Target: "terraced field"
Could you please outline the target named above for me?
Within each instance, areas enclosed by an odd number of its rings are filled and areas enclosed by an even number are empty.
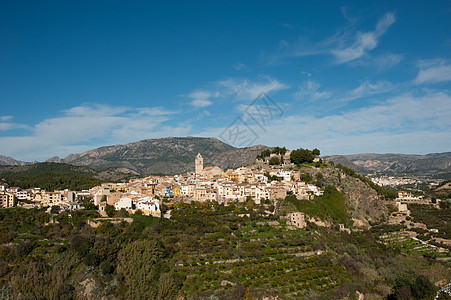
[[[379,237],[380,241],[384,244],[391,247],[395,247],[399,248],[402,252],[407,254],[426,255],[439,258],[443,258],[451,256],[449,251],[445,249],[427,243],[417,238],[409,236],[406,232],[390,232]]]
[[[347,273],[344,267],[327,259],[328,255],[327,251],[311,249],[319,237],[320,233],[310,230],[290,230],[285,221],[278,221],[279,225],[271,226],[267,224],[270,220],[251,220],[247,218],[229,218],[227,226],[218,232],[206,232],[197,239],[181,245],[187,249],[174,256],[175,273],[186,279],[183,284],[182,295],[189,297],[200,296],[213,292],[229,293],[240,285],[252,288],[253,293],[261,295],[268,294],[284,295],[286,299],[297,298],[313,288],[318,291],[330,289],[347,280]],[[231,227],[237,230],[226,229]]]
[[[42,210],[13,209],[0,211],[0,298],[53,299],[182,299],[262,299],[270,297],[281,299],[355,299],[360,292],[370,299],[395,297],[407,289],[415,291],[419,300],[436,293],[434,283],[451,281],[449,262],[429,259],[434,248],[406,236],[393,226],[372,227],[372,231],[341,232],[334,228],[319,227],[311,223],[304,229],[295,229],[277,216],[265,215],[265,207],[249,208],[246,203],[225,206],[214,203],[195,203],[174,208],[170,220],[143,216],[139,213],[130,217],[132,222],[113,223],[106,219],[102,224],[95,228],[89,225],[96,216],[89,210],[74,212],[70,218],[67,213],[52,216],[58,223],[49,223],[50,215]],[[422,290],[414,290],[418,285],[422,286]],[[427,254],[427,259],[419,254]],[[450,253],[439,254],[445,257]]]

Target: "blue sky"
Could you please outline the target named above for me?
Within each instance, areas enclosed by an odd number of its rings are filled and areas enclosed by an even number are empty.
[[[63,157],[102,146],[127,143],[149,138],[173,136],[200,136],[215,137],[236,146],[259,144],[291,148],[319,148],[325,155],[369,152],[422,154],[451,151],[451,5],[449,1],[348,1],[344,4],[337,1],[128,1],[0,1],[0,98],[2,105],[0,113],[0,154],[28,161],[41,161],[56,155]]]

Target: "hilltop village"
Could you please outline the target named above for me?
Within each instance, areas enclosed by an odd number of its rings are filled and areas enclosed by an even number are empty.
[[[269,165],[269,161],[274,158],[289,162],[291,151],[281,154],[271,154],[268,158],[257,159],[257,163],[251,166],[232,169],[225,171],[216,166],[204,167],[204,161],[200,152],[195,158],[195,168],[194,172],[172,176],[153,176],[137,179],[132,179],[127,183],[104,183],[88,190],[78,191],[63,190],[47,191],[37,188],[25,190],[15,187],[8,187],[5,183],[0,188],[1,203],[3,207],[13,207],[18,205],[26,208],[41,207],[56,207],[60,211],[69,211],[83,208],[82,199],[91,199],[93,204],[98,207],[100,213],[106,216],[106,206],[112,206],[119,211],[124,210],[130,213],[140,210],[144,215],[161,216],[161,204],[179,202],[189,203],[193,201],[201,202],[212,201],[227,204],[233,201],[245,202],[251,199],[258,205],[264,202],[269,203],[289,195],[295,195],[299,200],[306,199],[311,199],[315,196],[322,195],[323,191],[318,187],[301,180],[299,171],[286,170],[279,165],[278,168]],[[313,159],[318,163],[320,157]],[[289,163],[282,166],[286,167]]]
[[[0,201],[1,207],[6,208],[18,206],[26,208],[43,207],[48,207],[49,213],[52,208],[53,213],[83,209],[87,203],[96,206],[101,215],[107,216],[108,207],[117,211],[125,211],[130,214],[139,211],[144,215],[150,215],[156,217],[163,217],[165,209],[161,207],[178,203],[204,202],[211,201],[227,205],[232,202],[246,202],[250,200],[256,205],[265,204],[274,204],[277,199],[283,199],[289,195],[293,195],[299,200],[311,200],[323,194],[323,190],[319,187],[302,179],[300,170],[292,169],[295,165],[290,161],[291,151],[283,151],[278,153],[266,153],[259,156],[253,165],[225,170],[215,166],[204,167],[204,159],[199,152],[195,158],[195,168],[193,172],[172,176],[149,176],[144,178],[132,179],[127,182],[117,183],[103,183],[88,190],[72,191],[67,189],[51,191],[47,191],[40,188],[22,189],[18,187],[10,187],[6,184],[0,185]],[[425,199],[406,192],[399,192],[397,202],[430,204],[430,199]],[[313,156],[313,163],[318,163],[322,161],[319,156]]]
[[[193,158],[194,166],[192,172],[171,176],[153,176],[131,179],[126,182],[106,182],[82,191],[63,189],[48,191],[37,188],[23,189],[1,185],[0,197],[2,206],[9,209],[0,209],[0,251],[5,259],[0,261],[1,295],[45,295],[44,298],[63,299],[66,295],[90,299],[113,296],[119,299],[212,299],[211,295],[224,299],[248,299],[353,299],[365,294],[365,299],[380,299],[403,294],[406,290],[417,299],[424,299],[425,295],[447,293],[451,275],[446,267],[450,260],[449,202],[410,192],[387,190],[342,165],[322,161],[318,153],[305,149],[289,151],[282,148],[263,151],[252,165],[226,170],[203,163],[212,159],[206,154],[199,153]],[[380,283],[373,285],[376,275]],[[308,295],[323,295],[318,298]]]

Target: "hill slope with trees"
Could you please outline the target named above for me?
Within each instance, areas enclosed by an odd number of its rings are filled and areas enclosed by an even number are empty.
[[[378,235],[369,230],[350,234],[330,228],[323,228],[310,224],[307,228],[291,230],[286,221],[276,216],[263,216],[264,207],[249,209],[247,203],[225,206],[214,203],[182,204],[174,210],[171,220],[134,215],[132,223],[122,222],[114,224],[106,219],[96,228],[89,226],[87,221],[95,216],[89,211],[80,211],[70,214],[62,213],[54,217],[42,210],[9,209],[0,211],[0,291],[2,299],[76,299],[80,298],[149,299],[176,299],[182,297],[189,299],[257,299],[276,296],[280,299],[331,299],[358,298],[357,291],[369,299],[429,299],[438,289],[433,283],[450,281],[451,275],[449,268],[444,264],[416,254],[402,254],[395,248],[386,246],[378,240]]]
[[[63,189],[80,190],[92,188],[94,186],[101,184],[103,181],[95,177],[99,174],[95,171],[86,167],[82,167],[59,163],[36,163],[31,165],[21,166],[0,166],[0,178],[10,186],[25,188],[25,189],[29,188],[38,187],[45,190],[50,191],[57,189]]]

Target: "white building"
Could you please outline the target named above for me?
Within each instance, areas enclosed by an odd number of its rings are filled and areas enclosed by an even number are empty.
[[[324,193],[317,187],[317,186],[309,184],[307,184],[307,188],[315,194],[313,195],[320,196]]]
[[[280,177],[284,180],[282,181],[291,181],[291,171],[288,171],[280,169],[279,170],[271,172],[270,173],[271,176],[275,176]]]
[[[16,196],[18,200],[25,200],[29,199],[29,195],[27,190],[21,190],[16,192]]]
[[[180,186],[182,195],[192,195],[194,194],[194,190],[196,186],[195,184],[188,184],[186,185],[182,185]]]
[[[147,196],[137,200],[135,205],[137,210],[141,210],[142,211],[144,215],[150,215],[158,217],[162,217],[161,216],[160,204],[158,200],[151,197],[151,196]]]
[[[234,200],[238,200],[240,195],[239,189],[237,187],[236,183],[227,181],[228,182],[222,182],[218,185],[217,189],[218,193],[218,196],[223,199]]]
[[[254,172],[254,176],[257,180],[257,182],[262,182],[266,183],[268,180],[268,179],[264,174],[263,172]]]
[[[120,198],[120,200],[114,204],[116,210],[121,210],[123,208],[127,210],[131,210],[132,208],[132,199],[128,197],[122,197],[124,198]]]
[[[396,201],[405,202],[419,202],[423,201],[424,196],[418,196],[418,197],[413,194],[409,192],[403,191],[399,191],[398,193],[398,197],[396,200]]]

